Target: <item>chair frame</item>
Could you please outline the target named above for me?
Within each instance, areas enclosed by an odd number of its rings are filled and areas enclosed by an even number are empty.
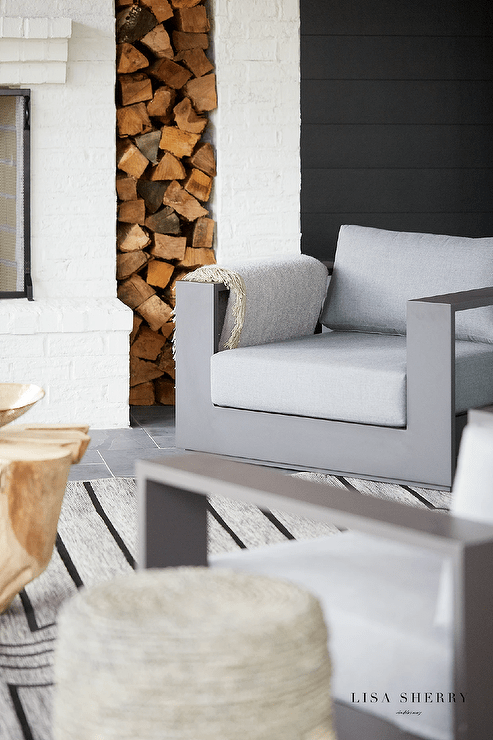
[[[461,433],[466,422],[466,414],[455,415],[455,312],[493,304],[493,287],[410,300],[407,304],[407,427],[398,428],[215,406],[211,401],[210,357],[218,351],[227,290],[223,284],[206,284],[181,281],[176,286],[176,314],[179,327],[176,336],[176,439],[178,447],[280,467],[322,472],[450,490],[452,485]]]
[[[493,705],[491,701],[493,648],[493,526],[466,520],[450,515],[406,506],[396,502],[362,496],[357,493],[294,478],[260,467],[225,460],[213,455],[190,453],[177,457],[137,462],[136,469],[138,492],[138,562],[140,568],[207,565],[207,496],[223,496],[267,509],[277,509],[329,523],[429,549],[449,557],[452,563],[454,584],[453,624],[454,690],[466,694],[466,702],[454,704],[454,740],[482,740],[493,735]],[[351,740],[361,737],[361,716],[342,714],[339,738]],[[396,728],[394,733],[385,736],[381,728],[374,731],[371,716],[365,715],[367,728],[364,735],[367,740],[403,738],[402,732]]]

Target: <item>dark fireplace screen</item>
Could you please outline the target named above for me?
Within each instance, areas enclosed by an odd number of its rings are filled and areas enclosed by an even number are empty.
[[[29,90],[0,89],[0,298],[32,297],[32,289],[30,275],[29,180]]]

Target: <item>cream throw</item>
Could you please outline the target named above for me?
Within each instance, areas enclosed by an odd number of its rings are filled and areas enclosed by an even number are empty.
[[[223,283],[234,295],[234,302],[232,308],[233,315],[235,322],[229,338],[224,345],[224,349],[233,349],[237,347],[239,342],[244,321],[246,304],[246,289],[244,281],[240,274],[232,270],[215,266],[203,266],[185,276],[182,280],[187,281],[203,283]]]

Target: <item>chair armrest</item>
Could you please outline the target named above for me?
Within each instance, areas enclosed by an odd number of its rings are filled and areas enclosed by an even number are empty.
[[[158,481],[174,488],[204,496],[216,495],[223,496],[267,509],[276,509],[347,528],[434,550],[443,554],[452,555],[463,548],[488,543],[493,555],[493,525],[462,519],[447,513],[416,508],[397,502],[362,495],[352,491],[284,475],[259,466],[246,464],[203,453],[192,453],[160,461],[142,460],[137,462],[137,477],[142,490],[148,480]],[[493,583],[493,561],[491,578]]]
[[[493,305],[493,287],[485,287],[485,288],[463,291],[447,294],[437,295],[418,299],[414,299],[410,302],[438,303],[450,305],[453,311],[459,311],[488,306]]]
[[[493,305],[493,287],[478,289],[415,299],[407,301],[407,419],[417,439],[428,438],[430,429],[440,429],[441,433],[436,435],[435,454],[436,465],[444,466],[439,473],[452,481],[455,465],[455,456],[450,457],[450,440],[452,440],[452,449],[457,448],[460,436],[455,421],[455,312]]]

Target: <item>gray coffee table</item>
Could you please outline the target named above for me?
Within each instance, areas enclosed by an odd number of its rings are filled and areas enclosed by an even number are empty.
[[[225,496],[267,509],[274,508],[313,519],[427,548],[451,557],[453,563],[455,591],[454,635],[455,685],[467,690],[467,703],[456,704],[455,740],[484,740],[493,736],[493,559],[493,526],[463,520],[447,514],[432,512],[370,497],[348,497],[347,492],[283,475],[271,470],[230,461],[214,455],[191,453],[161,460],[138,461],[136,467],[138,490],[139,543],[138,562],[141,568],[187,565],[207,566],[207,497],[211,495]],[[338,740],[410,740],[412,736],[352,708],[338,705],[336,716]]]

